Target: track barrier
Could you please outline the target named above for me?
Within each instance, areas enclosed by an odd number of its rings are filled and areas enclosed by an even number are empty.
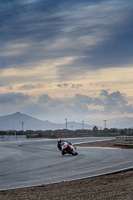
[[[122,145],[133,146],[133,136],[117,136],[115,142],[116,145]]]

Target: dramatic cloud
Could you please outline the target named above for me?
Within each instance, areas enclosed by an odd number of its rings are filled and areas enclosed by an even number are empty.
[[[86,95],[77,94],[73,97],[68,99],[51,98],[49,95],[45,94],[39,96],[37,102],[33,102],[33,98],[26,94],[20,93],[12,93],[0,94],[0,104],[3,105],[13,105],[15,106],[20,105],[22,106],[30,103],[37,106],[37,104],[41,107],[51,111],[53,109],[57,110],[61,110],[62,114],[65,114],[63,113],[66,109],[70,112],[74,111],[73,112],[74,115],[78,113],[80,116],[80,114],[85,115],[95,113],[101,113],[106,115],[110,115],[113,114],[117,115],[125,113],[133,113],[133,106],[126,101],[125,99],[125,95],[123,95],[118,91],[109,94],[107,90],[102,90],[99,96],[99,97],[94,98]],[[103,110],[99,110],[100,106],[104,109]],[[95,106],[99,106],[99,108],[95,109]],[[91,104],[91,110],[90,107],[89,107]]]
[[[108,92],[104,90],[100,93],[102,94],[100,95],[105,97],[103,101],[104,101],[105,104],[104,111],[105,114],[112,114],[110,113],[116,114],[131,113],[133,113],[133,106],[130,104],[129,106],[128,103],[125,99],[125,95],[123,95],[118,91],[114,92],[110,94],[108,94]]]
[[[101,115],[101,117],[124,116],[124,115],[133,116],[133,58],[132,54],[133,50],[133,0],[127,0],[66,0],[0,0],[0,100],[1,115],[11,112],[21,111],[43,119],[44,116],[50,120],[61,120],[65,117],[82,120],[95,116],[95,118]]]
[[[45,111],[45,115],[47,114],[55,116],[57,112],[61,117],[65,116],[68,116],[74,118],[80,118],[84,116],[85,118],[89,115],[94,114],[100,114],[108,116],[114,115],[119,116],[120,114],[129,113],[133,113],[133,106],[126,101],[125,96],[126,95],[123,95],[118,91],[109,94],[107,90],[102,90],[99,96],[94,98],[95,97],[90,97],[86,95],[77,94],[75,95],[71,98],[66,98],[62,99],[52,98],[49,95],[45,94],[39,96],[36,106],[40,108],[42,108],[41,112]]]
[[[79,94],[75,95],[75,105],[83,105],[83,111],[85,106],[87,111],[88,109],[88,115],[89,113],[89,112],[94,113],[99,113],[110,116],[111,115],[113,114],[116,115],[127,113],[133,113],[133,106],[126,101],[125,99],[125,95],[123,95],[118,91],[114,92],[109,94],[108,91],[104,90],[102,90],[99,97],[95,98],[91,98],[91,97],[85,95],[81,95]],[[103,107],[102,111],[99,109],[93,109],[93,106],[96,106],[94,105],[98,105]],[[90,111],[89,109],[89,108],[86,107],[88,106],[91,105],[92,107]]]
[[[36,0],[22,1],[1,1],[0,8],[1,12],[0,16],[1,20],[1,44],[0,57],[1,61],[0,68],[11,67],[24,67],[28,65],[33,65],[41,62],[45,62],[45,59],[67,57],[78,57],[68,65],[59,66],[58,72],[60,76],[64,74],[67,76],[72,75],[72,72],[78,73],[90,69],[98,69],[106,67],[120,67],[133,64],[133,60],[132,56],[133,48],[131,44],[133,41],[132,34],[133,36],[133,23],[132,19],[133,15],[132,11],[133,7],[132,1],[128,0],[121,2],[120,0],[114,1],[105,1],[101,0],[93,1],[85,1],[75,0],[66,2],[65,0],[61,1],[56,0],[48,1]]]

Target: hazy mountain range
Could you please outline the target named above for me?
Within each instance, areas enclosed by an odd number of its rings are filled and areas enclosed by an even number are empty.
[[[21,112],[16,112],[16,113],[0,117],[0,130],[23,130],[48,130],[65,129],[66,127],[66,123],[62,124],[53,123],[47,120],[45,120],[45,121],[34,118],[25,114],[19,113]],[[91,129],[96,125],[89,125],[81,123],[71,122],[67,122],[67,128],[71,130],[80,129],[82,129],[84,127],[86,129]]]
[[[8,115],[2,116],[0,118],[0,130],[23,130],[48,130],[65,129],[66,127],[66,123],[53,123],[47,120],[45,120],[45,121],[34,118],[25,114],[19,113],[21,112],[16,112],[16,113]],[[129,117],[122,117],[124,118],[111,119],[107,121],[107,128],[133,128],[133,118]],[[72,122],[67,122],[67,129],[73,130],[85,128],[83,129],[92,129],[95,125],[98,126],[99,129],[101,129],[100,123],[99,125],[98,122],[94,121],[94,124],[90,125],[80,122],[82,123]],[[104,127],[104,126],[105,125],[101,126]]]

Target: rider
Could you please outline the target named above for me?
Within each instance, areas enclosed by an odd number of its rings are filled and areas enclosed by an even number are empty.
[[[57,142],[57,146],[60,151],[62,151],[62,154],[65,154],[65,150],[68,143],[69,144],[71,145],[71,143],[67,141],[63,140],[60,138],[59,138]]]
[[[57,142],[57,146],[60,151],[62,150],[63,141],[60,137]]]

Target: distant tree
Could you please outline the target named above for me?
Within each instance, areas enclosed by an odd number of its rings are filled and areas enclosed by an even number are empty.
[[[121,135],[126,135],[126,130],[125,129],[121,129],[120,132]]]
[[[119,130],[115,128],[111,128],[110,131],[110,132],[115,133],[119,132],[117,131]]]
[[[34,133],[34,131],[32,130],[26,130],[26,135],[30,135]]]
[[[93,129],[92,129],[94,133],[97,133],[98,131],[98,127],[96,126],[94,126]]]

